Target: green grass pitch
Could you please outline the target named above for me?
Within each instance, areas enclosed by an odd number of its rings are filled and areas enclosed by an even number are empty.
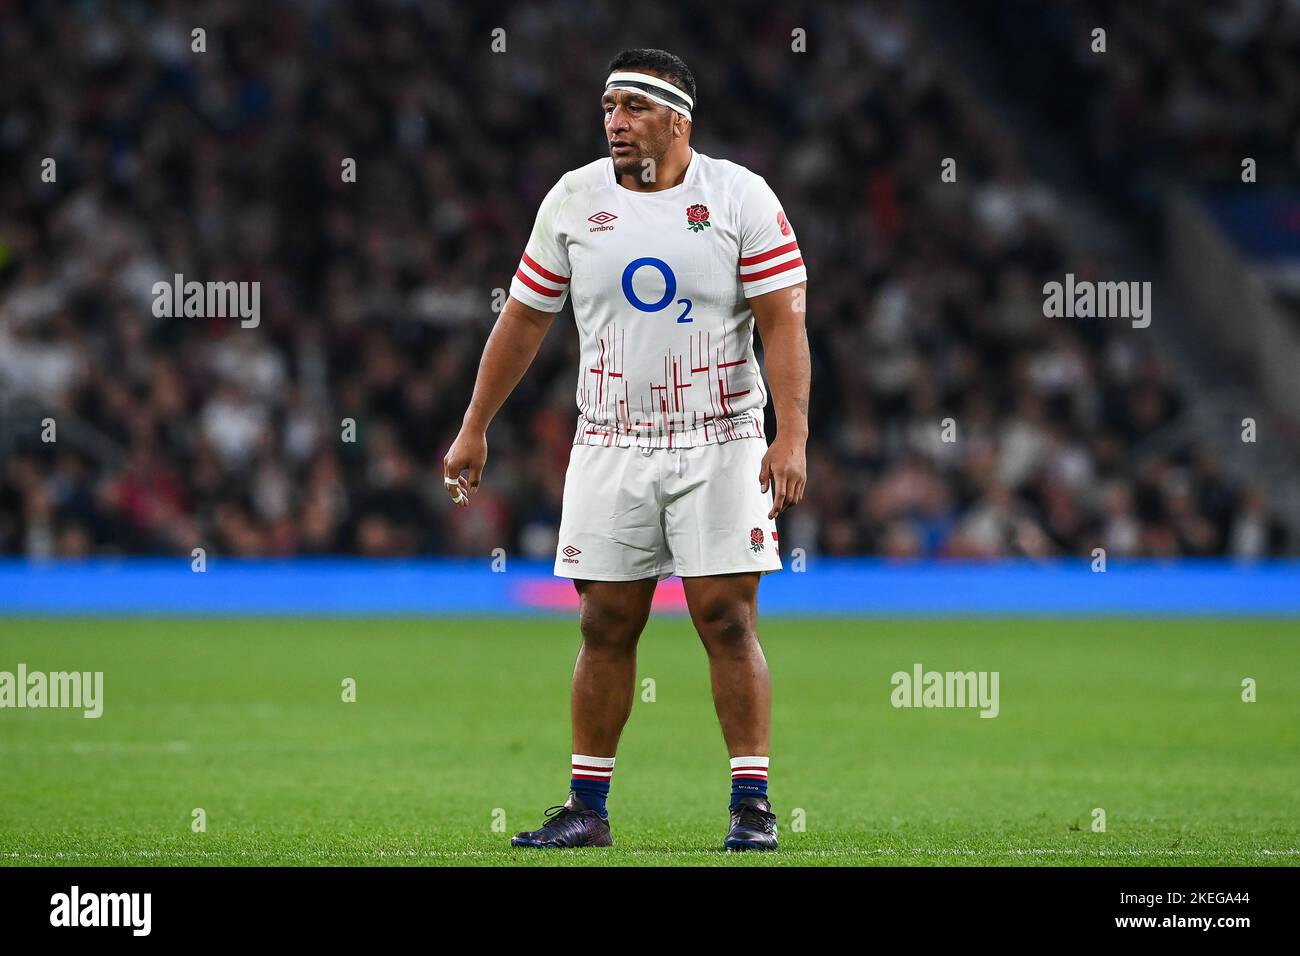
[[[66,710],[0,710],[0,865],[300,865],[355,864],[482,865],[1298,865],[1300,854],[1300,625],[1290,620],[870,620],[764,619],[759,628],[775,681],[772,798],[782,826],[777,854],[724,854],[728,761],[711,704],[706,659],[687,618],[655,617],[642,640],[637,674],[654,680],[654,702],[637,699],[622,741],[610,804],[615,846],[609,850],[525,851],[508,847],[509,834],[537,826],[546,807],[563,801],[569,774],[568,683],[577,647],[576,623],[568,619],[300,619],[0,620],[0,670],[103,670],[105,714],[97,721]],[[894,709],[889,676],[918,662],[933,670],[999,671],[1000,716],[982,720],[974,710]],[[1258,701],[1242,702],[1241,681],[1258,681]],[[341,700],[344,678],[356,679],[356,702]],[[206,833],[191,830],[193,809],[206,812]],[[1106,811],[1106,832],[1092,831],[1094,807]]]

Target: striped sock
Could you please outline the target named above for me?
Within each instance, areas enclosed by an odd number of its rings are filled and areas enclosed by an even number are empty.
[[[606,802],[610,789],[615,757],[601,757],[573,754],[572,762],[570,789],[578,795],[586,805],[603,817],[607,816]]]
[[[769,756],[731,757],[730,763],[732,776],[731,808],[734,808],[744,797],[767,797]]]

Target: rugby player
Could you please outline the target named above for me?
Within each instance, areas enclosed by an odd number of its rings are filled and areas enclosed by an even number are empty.
[[[810,366],[804,319],[806,272],[793,227],[766,180],[740,165],[697,153],[690,145],[697,86],[685,62],[665,51],[634,48],[612,59],[599,99],[610,154],[563,175],[542,201],[503,309],[487,341],[463,425],[445,458],[445,484],[454,503],[466,507],[480,484],[488,454],[486,434],[490,421],[523,376],[556,315],[570,299],[582,350],[576,389],[578,417],[566,478],[554,574],[573,579],[579,596],[581,643],[571,687],[572,749],[569,798],[536,830],[515,835],[512,846],[573,847],[613,845],[607,807],[616,751],[634,696],[636,650],[659,579],[680,575],[691,618],[708,655],[714,703],[730,758],[729,850],[773,850],[778,826],[767,796],[771,697],[769,671],[757,636],[756,601],[760,576],[780,569],[775,518],[805,496]],[[755,326],[762,339],[777,428],[769,446],[763,422],[768,391],[752,347]]]

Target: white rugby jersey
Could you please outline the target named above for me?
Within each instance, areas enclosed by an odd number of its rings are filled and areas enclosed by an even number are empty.
[[[580,415],[574,443],[664,448],[685,447],[764,435],[763,414],[767,396],[753,350],[754,318],[746,300],[807,279],[794,231],[765,179],[732,162],[693,153],[682,183],[664,190],[641,193],[617,184],[612,158],[603,158],[564,175],[544,198],[509,293],[518,300],[541,311],[558,312],[571,295],[582,348],[576,395]]]

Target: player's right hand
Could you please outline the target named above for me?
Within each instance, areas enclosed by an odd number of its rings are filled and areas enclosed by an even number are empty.
[[[469,504],[469,495],[475,493],[479,485],[487,456],[486,434],[462,428],[444,459],[444,486],[454,504],[465,507]],[[468,472],[467,478],[462,472]]]

